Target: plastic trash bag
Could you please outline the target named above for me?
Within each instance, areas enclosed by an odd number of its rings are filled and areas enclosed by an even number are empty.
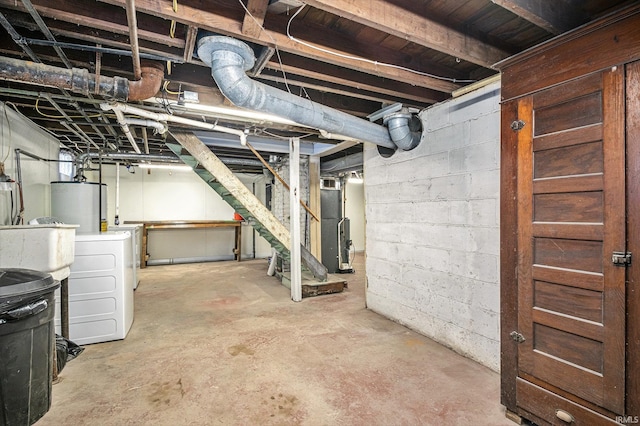
[[[74,359],[84,351],[84,348],[80,347],[75,343],[61,336],[56,334],[56,346],[57,368],[58,373],[60,373],[66,364],[68,362]]]

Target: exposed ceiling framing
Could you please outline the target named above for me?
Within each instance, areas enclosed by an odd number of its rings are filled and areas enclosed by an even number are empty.
[[[232,107],[216,87],[209,70],[197,57],[197,38],[212,33],[234,37],[250,44],[259,60],[250,73],[254,79],[362,118],[386,105],[399,102],[418,111],[450,97],[451,92],[497,72],[491,67],[498,61],[633,2],[598,0],[369,0],[216,0],[0,0],[0,56],[24,59],[65,68],[82,68],[103,76],[121,76],[133,81],[140,78],[140,63],[149,60],[163,63],[165,80],[155,102],[139,101],[136,106],[155,111],[179,114],[244,130],[255,137],[286,141],[289,136],[304,136],[307,142],[342,142],[322,140],[317,129],[260,120],[248,120],[223,114],[184,111],[176,103],[183,91],[197,92],[200,105]],[[96,95],[85,96],[35,84],[0,81],[0,98],[43,127],[59,136],[60,141],[74,151],[132,151],[114,115],[98,108],[106,100]],[[161,136],[139,126],[130,126],[134,138],[151,153],[170,155]],[[245,149],[212,146],[213,150],[237,158],[253,158]],[[344,144],[349,148],[322,157],[328,161],[358,152],[360,145]],[[263,151],[265,158],[275,153]],[[169,124],[184,129],[187,125]]]

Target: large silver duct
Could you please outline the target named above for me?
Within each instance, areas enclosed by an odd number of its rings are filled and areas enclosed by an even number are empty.
[[[399,147],[404,150],[414,148],[419,143],[420,137],[416,138],[408,128],[410,116],[401,114],[393,119],[394,129],[392,133],[384,127],[275,88],[253,80],[245,73],[254,66],[255,56],[252,49],[243,42],[229,37],[221,36],[207,36],[198,41],[198,54],[201,60],[211,67],[213,77],[222,93],[235,105],[258,111],[270,113],[287,118],[298,123],[325,131],[335,135],[340,135],[371,143],[394,150]]]

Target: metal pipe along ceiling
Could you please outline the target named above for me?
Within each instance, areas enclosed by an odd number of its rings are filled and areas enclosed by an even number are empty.
[[[141,79],[136,81],[130,81],[122,77],[113,77],[101,76],[97,78],[95,74],[90,74],[88,70],[76,68],[68,69],[5,57],[0,57],[0,80],[5,80],[69,90],[87,96],[91,94],[97,94],[114,100],[127,101],[143,100],[155,95],[160,88],[164,74],[164,65],[160,63],[148,62],[141,69]]]
[[[198,54],[201,60],[211,67],[213,77],[222,93],[235,105],[258,111],[272,113],[289,119],[301,124],[326,131],[335,135],[341,135],[392,149],[409,147],[413,148],[417,143],[404,141],[406,134],[400,131],[403,141],[399,145],[394,142],[388,130],[384,127],[345,113],[283,91],[253,80],[246,75],[246,71],[251,70],[256,60],[252,49],[241,41],[223,36],[207,36],[198,41]],[[396,119],[395,125],[400,124]]]

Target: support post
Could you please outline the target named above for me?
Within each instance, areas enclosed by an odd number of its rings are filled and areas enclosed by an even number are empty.
[[[314,155],[309,157],[309,188],[310,192],[309,207],[321,217],[321,200],[320,177],[320,156]],[[320,219],[315,221],[310,221],[310,251],[313,256],[318,259],[322,259],[321,250],[321,223]]]
[[[300,151],[299,138],[290,138],[290,151],[289,155],[290,169],[290,232],[291,238],[290,251],[291,257],[290,262],[291,284],[291,297],[293,301],[298,302],[302,300],[301,271],[301,262],[300,233],[301,229],[300,222],[300,175],[299,171]]]

